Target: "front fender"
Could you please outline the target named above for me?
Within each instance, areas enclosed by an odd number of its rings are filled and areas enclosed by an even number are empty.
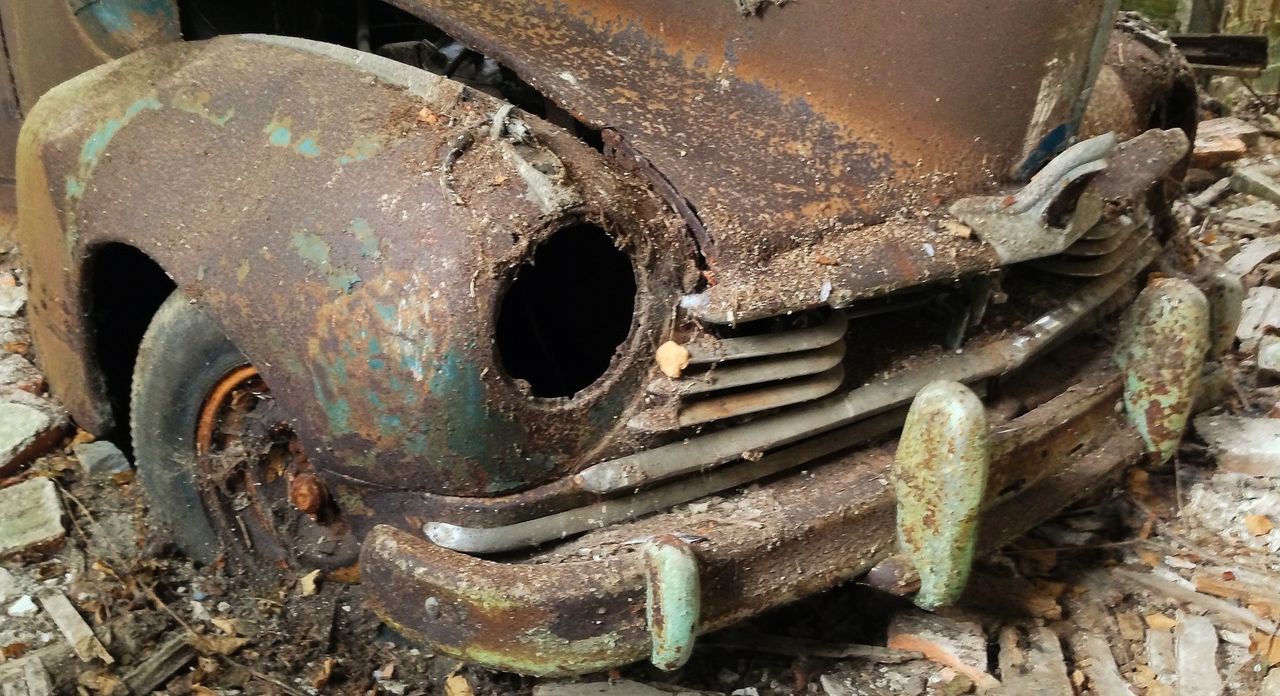
[[[88,72],[50,91],[29,115],[19,145],[20,240],[31,269],[32,334],[53,388],[83,427],[102,433],[112,422],[88,333],[85,261],[106,243],[127,243],[152,257],[261,370],[318,467],[373,484],[460,496],[492,495],[552,481],[625,436],[624,413],[632,409],[652,364],[640,357],[663,340],[681,291],[679,279],[690,252],[680,223],[649,190],[614,173],[600,154],[538,119],[515,113],[531,134],[522,143],[490,122],[510,113],[503,103],[436,76],[368,54],[306,41],[261,37],[226,37],[145,51]],[[535,399],[506,374],[494,352],[497,301],[536,245],[565,225],[584,221],[604,228],[631,257],[638,286],[632,329],[603,378],[569,399]]]

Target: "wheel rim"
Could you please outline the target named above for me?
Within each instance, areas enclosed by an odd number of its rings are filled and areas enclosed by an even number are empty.
[[[194,445],[200,492],[209,511],[221,521],[224,533],[254,556],[285,566],[292,564],[330,569],[345,567],[353,563],[359,548],[344,518],[325,490],[287,419],[277,410],[268,386],[254,366],[246,364],[231,369],[209,389],[199,411],[194,434]]]

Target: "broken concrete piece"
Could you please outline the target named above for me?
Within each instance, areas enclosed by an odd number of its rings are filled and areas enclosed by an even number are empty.
[[[1199,436],[1217,452],[1218,469],[1254,476],[1280,477],[1280,419],[1250,418],[1226,415],[1200,416],[1194,420],[1194,427]]]
[[[46,447],[51,445],[49,433],[55,429],[55,422],[47,413],[27,405],[18,403],[0,403],[0,474],[6,474],[14,470],[33,457],[42,446]]]
[[[1224,215],[1225,220],[1243,224],[1250,234],[1269,233],[1273,232],[1280,223],[1280,209],[1274,203],[1264,200],[1250,205],[1227,211]]]
[[[18,585],[16,580],[10,572],[4,568],[0,568],[0,602],[3,602],[17,595],[18,591]]]
[[[96,637],[91,629],[65,595],[58,590],[40,595],[39,599],[42,606],[81,660],[87,663],[97,659],[107,664],[113,664],[115,660]]]
[[[1259,375],[1270,380],[1280,378],[1280,337],[1274,336],[1265,336],[1259,344],[1256,359]]]
[[[1176,681],[1177,671],[1173,635],[1169,630],[1161,630],[1152,628],[1147,630],[1144,643],[1145,653],[1148,665],[1158,682],[1167,686],[1172,686]]]
[[[104,440],[76,445],[73,450],[84,474],[91,479],[108,478],[117,474],[125,473],[131,470],[131,464],[124,454],[113,443]]]
[[[45,378],[34,365],[20,355],[8,354],[0,358],[0,385],[16,388],[29,393],[38,395],[43,392],[45,385]]]
[[[1193,207],[1199,210],[1204,210],[1225,197],[1231,191],[1231,182],[1230,178],[1223,178],[1188,199],[1188,203]]]
[[[1187,696],[1217,696],[1222,693],[1223,685],[1217,666],[1218,635],[1212,622],[1206,617],[1180,613],[1178,626],[1175,631],[1178,678],[1178,693]]]
[[[55,484],[48,478],[36,478],[0,490],[0,557],[23,551],[47,549],[59,545],[66,536],[62,521],[63,509]]]
[[[1269,237],[1249,241],[1242,246],[1239,251],[1225,263],[1227,270],[1236,275],[1242,277],[1252,272],[1260,265],[1280,257],[1280,238]]]
[[[33,599],[29,596],[24,595],[15,601],[6,609],[6,613],[10,616],[17,618],[28,618],[35,615],[39,610]]]
[[[983,689],[994,688],[1001,684],[989,672],[986,636],[979,623],[972,621],[953,619],[920,611],[909,611],[896,614],[890,622],[888,648],[919,652],[931,661],[953,669]]]
[[[1280,327],[1280,289],[1262,286],[1250,289],[1242,306],[1241,320],[1236,332],[1236,337],[1249,352],[1256,347],[1256,342],[1266,334]]]
[[[1232,187],[1239,192],[1249,194],[1280,205],[1280,185],[1274,177],[1276,172],[1273,166],[1256,164],[1237,167],[1232,175]]]
[[[0,317],[10,318],[17,317],[22,311],[25,306],[27,299],[27,288],[20,286],[0,286]]]

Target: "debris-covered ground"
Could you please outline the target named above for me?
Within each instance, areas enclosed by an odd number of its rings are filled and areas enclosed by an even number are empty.
[[[1196,245],[1243,278],[1247,293],[1236,353],[1208,369],[1195,428],[1167,471],[1130,470],[1123,488],[1075,509],[979,564],[962,607],[932,616],[913,609],[908,602],[853,584],[701,640],[693,662],[674,675],[643,666],[569,683],[484,673],[404,642],[365,609],[360,587],[335,583],[319,575],[248,578],[225,567],[196,569],[153,531],[127,458],[116,447],[76,430],[45,392],[44,380],[32,364],[24,317],[25,283],[15,249],[0,258],[0,683],[4,694],[295,694],[539,694],[543,696],[671,694],[1042,694],[1280,694],[1280,339],[1280,117],[1243,118],[1206,122],[1188,180],[1189,196],[1174,211]]]

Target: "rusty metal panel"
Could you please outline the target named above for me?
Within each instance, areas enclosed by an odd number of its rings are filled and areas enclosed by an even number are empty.
[[[0,18],[4,23],[9,59],[24,114],[51,87],[99,64],[149,46],[181,40],[176,0],[0,0]]]
[[[87,332],[84,278],[76,270],[105,242],[129,243],[153,257],[260,369],[319,468],[373,484],[453,495],[492,495],[558,479],[628,434],[622,416],[650,377],[649,355],[675,308],[690,251],[680,222],[646,187],[611,174],[602,156],[561,131],[447,80],[370,55],[313,42],[231,37],[140,52],[56,87],[29,116],[20,147],[21,242],[32,273],[33,334],[51,383],[84,427],[100,431],[108,421]],[[498,365],[493,338],[497,304],[528,253],[563,224],[586,220],[609,230],[641,269],[632,333],[604,378],[572,399],[533,399]],[[530,140],[519,147],[489,125],[498,113],[529,128]],[[560,164],[564,176],[551,181],[528,164],[525,155]]]
[[[695,545],[700,569],[701,633],[711,632],[784,603],[857,577],[894,552],[895,502],[889,477],[894,446],[886,445],[831,458],[808,468],[808,476],[785,478],[744,496],[742,504],[762,511],[746,525],[709,513],[670,512],[606,529],[523,562],[484,560],[453,552],[387,527],[375,529],[362,550],[362,579],[379,590],[369,598],[375,610],[395,629],[446,654],[490,667],[530,674],[565,674],[597,671],[648,657],[653,643],[646,619],[645,566],[632,541],[696,527],[708,540]],[[978,545],[980,549],[998,548],[1018,533],[1055,513],[1141,456],[1142,440],[1115,409],[1122,381],[1111,367],[1094,362],[1081,384],[1018,419],[993,430],[991,475]]]
[[[782,251],[848,232],[873,245],[874,232],[858,235],[858,228],[940,200],[989,188],[1041,147],[1041,137],[1055,131],[1061,139],[1098,60],[1100,32],[1109,31],[1113,3],[1095,0],[1002,0],[976,8],[967,3],[818,0],[765,4],[748,13],[734,0],[652,0],[640,3],[611,0],[392,0],[512,66],[526,79],[591,125],[616,129],[693,203],[712,240],[704,252],[723,275],[743,271]]]

